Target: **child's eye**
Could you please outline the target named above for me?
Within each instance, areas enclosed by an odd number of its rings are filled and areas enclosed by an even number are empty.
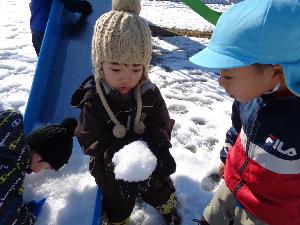
[[[133,70],[133,72],[140,72],[142,70],[140,69],[137,69]]]
[[[229,76],[224,76],[223,78],[229,80],[233,78]]]
[[[113,68],[111,70],[115,72],[119,72],[121,70]]]

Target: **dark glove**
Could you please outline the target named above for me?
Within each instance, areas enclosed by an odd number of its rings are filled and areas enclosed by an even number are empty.
[[[105,165],[107,165],[112,162],[111,161],[115,153],[117,152],[124,147],[124,146],[129,144],[140,139],[139,135],[138,135],[131,133],[128,132],[124,138],[120,139],[115,139],[111,144],[106,150],[104,154],[104,159]]]
[[[92,11],[92,6],[88,1],[84,0],[61,0],[64,4],[67,9],[72,12],[76,12],[81,13],[85,15],[89,15]]]
[[[154,144],[155,145],[148,144],[150,149],[157,159],[157,165],[151,176],[151,180],[161,180],[165,179],[175,172],[176,170],[176,163],[169,151],[170,146],[172,145],[167,141],[161,141],[158,145]]]
[[[160,149],[160,153],[156,154],[154,152],[154,154],[157,158],[157,165],[153,173],[152,173],[151,177],[155,179],[164,179],[168,177],[176,171],[176,163],[174,159],[171,154],[170,155],[169,149]]]
[[[147,178],[147,180],[136,182],[130,182],[122,180],[117,180],[115,181],[119,184],[121,191],[121,195],[127,198],[134,198],[138,196],[143,192],[147,191],[147,190],[149,186],[149,181]],[[106,174],[111,177],[113,177],[115,180],[114,166],[112,162],[110,162],[106,167]]]
[[[41,199],[41,200],[37,202],[38,201],[33,200],[28,203],[27,202],[27,207],[31,210],[36,217],[38,217],[40,214],[42,210],[42,208],[46,200],[46,198],[45,198]]]
[[[141,194],[142,193],[148,190],[149,186],[148,182],[148,178],[147,180],[136,182],[129,182],[122,180],[117,180],[117,181],[120,186],[122,196],[131,198],[135,198]]]
[[[84,0],[82,0],[80,5],[80,9],[79,12],[86,16],[91,14],[93,10],[92,7],[92,6],[88,1]]]

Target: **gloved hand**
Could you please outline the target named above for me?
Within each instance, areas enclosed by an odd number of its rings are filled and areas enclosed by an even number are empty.
[[[89,15],[92,11],[92,6],[88,1],[84,0],[61,0],[64,4],[67,9],[72,12],[76,12],[81,13],[84,15]]]
[[[45,198],[41,199],[41,200],[37,202],[38,201],[33,200],[28,203],[27,202],[27,207],[33,212],[36,217],[38,217],[40,214],[43,206],[46,200],[46,198]]]
[[[92,7],[92,6],[88,1],[84,0],[82,0],[80,4],[80,8],[79,12],[86,16],[91,14],[93,10]]]
[[[162,142],[161,144],[152,146],[150,144],[149,147],[150,149],[157,159],[157,165],[151,176],[151,180],[157,180],[161,179],[161,180],[165,179],[175,172],[176,170],[176,163],[169,151],[169,147],[171,146],[169,142]]]
[[[144,181],[134,182],[130,182],[122,180],[117,180],[115,181],[119,184],[121,191],[121,195],[127,198],[134,198],[140,195],[140,193],[145,191],[148,189],[149,185],[149,181],[148,179]],[[109,176],[114,178],[115,180],[114,166],[112,162],[111,162],[107,164],[106,169],[106,174]]]
[[[147,191],[149,187],[148,180],[147,178],[147,180],[136,182],[129,182],[122,180],[117,180],[118,184],[119,183],[121,191],[121,193],[124,197],[135,198],[141,194],[143,192]]]
[[[167,178],[176,171],[176,163],[174,159],[170,153],[168,149],[172,147],[170,142],[168,140],[162,139],[158,136],[152,134],[146,133],[140,138],[143,140],[148,144],[149,148],[156,157],[157,159],[157,165],[151,176],[149,180],[149,184],[152,185],[152,183],[160,180],[164,180]]]
[[[125,137],[121,139],[117,139],[113,141],[111,145],[107,148],[104,154],[104,161],[105,165],[107,165],[112,162],[111,161],[115,153],[117,152],[124,147],[124,146],[129,144],[140,139],[139,135],[138,135],[128,132]]]

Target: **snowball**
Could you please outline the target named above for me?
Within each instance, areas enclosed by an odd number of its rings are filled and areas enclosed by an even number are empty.
[[[157,164],[157,159],[148,147],[147,143],[143,141],[135,141],[125,146],[116,153],[114,155],[112,161],[115,167],[114,171],[116,179],[131,182],[137,182],[146,180],[151,175],[155,168]]]

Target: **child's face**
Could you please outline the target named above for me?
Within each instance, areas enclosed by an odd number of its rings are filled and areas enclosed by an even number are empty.
[[[126,94],[133,88],[138,84],[143,74],[143,69],[144,71],[143,65],[139,64],[120,64],[112,62],[103,62],[102,66],[103,70],[104,78],[108,85],[122,94]]]
[[[267,67],[261,70],[260,70],[254,65],[244,67],[229,69],[225,69],[221,70],[219,81],[220,86],[222,86],[230,96],[238,101],[243,103],[258,97],[271,90],[276,86],[276,84],[280,83],[280,76],[276,75],[275,70],[272,66]]]
[[[48,163],[44,161],[43,160],[41,156],[37,153],[33,153],[32,155],[31,164],[31,168],[32,172],[33,172],[37,173],[42,171],[43,170],[48,169],[52,169],[51,165]]]

